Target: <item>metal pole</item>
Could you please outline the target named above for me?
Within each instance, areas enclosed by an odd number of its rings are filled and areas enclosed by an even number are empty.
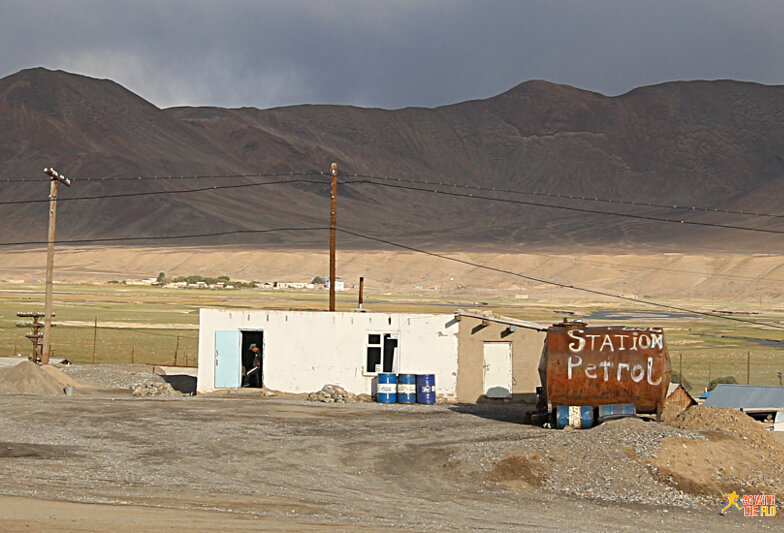
[[[96,363],[96,359],[97,337],[97,316],[95,317],[94,328],[94,339],[93,346],[92,359],[92,363],[94,364]]]
[[[332,163],[331,168],[331,200],[330,223],[330,290],[329,311],[335,311],[336,260],[336,210],[337,188],[337,178],[338,176],[337,163]]]
[[[41,357],[41,364],[48,364],[51,340],[52,297],[53,279],[54,253],[55,230],[56,224],[56,206],[58,183],[61,182],[70,187],[70,180],[62,176],[53,169],[45,168],[44,173],[51,177],[49,199],[50,199],[47,247],[46,277],[45,298],[45,318],[43,340],[43,347]]]
[[[360,277],[359,282],[359,287],[358,304],[358,308],[361,309],[363,308],[363,303],[364,281],[364,277]]]
[[[177,366],[178,364],[178,351],[180,339],[180,336],[177,336],[177,338],[174,356],[174,366]]]

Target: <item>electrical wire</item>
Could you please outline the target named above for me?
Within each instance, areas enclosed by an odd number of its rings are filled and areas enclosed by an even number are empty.
[[[435,189],[427,189],[387,183],[381,183],[365,179],[344,181],[342,185],[360,185],[367,184],[411,191],[425,192],[450,196],[513,204],[611,216],[651,221],[746,231],[773,234],[784,234],[784,230],[780,230],[723,224],[674,219],[628,213],[622,213],[550,204],[505,198],[499,198],[452,192]],[[117,195],[101,195],[89,197],[59,198],[58,201],[69,201],[150,196],[165,194],[173,194],[192,193],[280,184],[305,183],[324,184],[320,181],[303,179],[287,180],[269,182],[203,187],[204,188],[115,194]],[[0,205],[15,205],[40,203],[49,202],[48,198],[36,200],[10,201],[0,201]]]
[[[201,179],[252,178],[290,176],[319,175],[323,175],[326,173],[321,171],[309,170],[310,171],[259,173],[233,174],[213,174],[191,175],[154,175],[126,177],[115,177],[109,176],[72,178],[72,182],[93,181],[133,181],[156,180],[178,180]],[[33,182],[49,182],[52,178],[21,178],[17,179],[5,178],[0,178],[0,183]]]
[[[383,239],[344,229],[338,228],[341,233],[347,234],[430,256],[482,269],[505,274],[536,282],[587,293],[670,310],[685,312],[691,314],[762,326],[780,330],[784,330],[784,326],[707,312],[694,310],[677,306],[655,302],[649,300],[632,298],[597,290],[535,277],[504,269],[456,258]]]
[[[672,223],[704,227],[708,227],[774,234],[784,234],[784,230],[779,230],[724,224],[720,224],[679,219],[672,219],[647,215],[614,212],[567,206],[557,205],[521,200],[458,193],[434,189],[426,189],[401,185],[395,185],[387,183],[381,183],[368,180],[345,181],[344,184],[368,184],[398,189],[410,190],[457,197],[476,199],[519,205],[548,208],[576,212],[596,214],[650,221]]]
[[[404,178],[396,178],[355,173],[349,173],[344,175],[361,178],[429,185],[433,185],[491,192],[499,192],[551,198],[594,202],[645,207],[650,207],[683,210],[743,215],[763,217],[784,218],[784,214],[763,213],[752,211],[742,211],[703,207],[690,205],[664,204],[618,199],[606,199],[597,197],[568,195],[553,193],[547,193],[471,185]]]
[[[558,199],[573,200],[635,206],[694,211],[774,218],[784,218],[784,214],[769,213],[712,208],[692,205],[667,204],[619,199],[610,199],[591,196],[581,196],[492,187],[485,187],[474,185],[451,183],[440,181],[382,176],[348,172],[341,175],[359,178],[426,185],[432,185],[481,191],[517,194]],[[311,170],[294,172],[219,174],[183,175],[153,175],[129,177],[115,177],[109,176],[76,178],[71,181],[124,181],[211,179],[244,178],[277,177],[282,176],[329,175],[328,172]],[[0,178],[0,183],[48,182],[51,178]]]
[[[88,197],[59,197],[57,202],[120,198],[190,193],[230,189],[244,188],[268,185],[299,183],[312,183],[321,184],[324,183],[316,180],[302,179],[288,179],[266,182],[257,182],[244,184],[224,185],[215,185],[193,189],[183,189],[167,191],[153,191],[92,196]],[[0,201],[0,205],[13,205],[43,203],[49,203],[49,198],[44,199],[11,201]]]
[[[329,227],[307,227],[295,228],[274,228],[259,230],[250,230],[248,229],[196,234],[185,234],[166,236],[142,236],[126,237],[104,238],[80,239],[62,240],[56,241],[56,244],[86,244],[112,242],[156,240],[169,240],[193,238],[214,237],[244,234],[259,234],[279,232],[287,232],[312,231],[330,229]],[[48,245],[49,241],[18,241],[20,242],[0,243],[0,246],[35,245]]]
[[[747,319],[691,309],[647,300],[628,297],[598,290],[536,277],[453,257],[361,233],[341,228],[335,228],[338,232],[410,251],[477,268],[504,274],[548,285],[643,305],[736,322],[780,330],[784,330],[784,326]],[[323,231],[331,229],[330,227],[311,227],[309,228],[273,228],[261,230],[238,230],[209,233],[168,236],[144,236],[125,238],[82,239],[59,241],[59,244],[76,244],[136,240],[162,240],[211,237],[241,234],[258,234],[278,232]],[[48,244],[48,241],[30,241],[18,243],[0,243],[0,247],[19,244],[34,245]]]

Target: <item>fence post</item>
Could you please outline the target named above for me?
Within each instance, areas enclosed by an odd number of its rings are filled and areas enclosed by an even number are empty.
[[[175,349],[174,358],[174,366],[178,366],[178,351],[180,339],[180,336],[177,336],[177,340]]]
[[[92,359],[92,363],[95,364],[96,362],[96,358],[97,336],[97,316],[95,317],[94,328],[94,339],[93,346]]]

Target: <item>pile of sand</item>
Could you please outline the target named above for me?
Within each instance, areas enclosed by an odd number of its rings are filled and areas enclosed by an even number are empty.
[[[714,431],[726,433],[737,439],[744,441],[754,448],[774,449],[784,454],[784,449],[774,436],[762,424],[739,410],[701,406],[691,406],[672,419],[664,422],[668,425],[681,429],[704,431]]]
[[[25,394],[44,395],[64,395],[64,387],[60,382],[37,365],[29,361],[24,361],[19,364],[10,368],[0,370],[0,394],[5,395]]]
[[[660,450],[649,464],[658,479],[688,493],[715,496],[737,490],[741,493],[784,495],[784,466],[781,461],[784,456],[784,446],[757,421],[737,410],[698,406],[691,406],[667,424],[682,429],[698,431],[707,438],[699,440],[688,440],[676,437],[667,437],[662,441]]]

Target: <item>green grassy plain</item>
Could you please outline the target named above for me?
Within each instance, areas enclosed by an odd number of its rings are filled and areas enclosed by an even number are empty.
[[[287,310],[327,310],[328,292],[319,291],[167,289],[145,286],[74,284],[57,284],[54,297],[55,322],[66,323],[53,330],[54,356],[67,358],[75,362],[93,361],[94,321],[98,320],[95,353],[96,362],[131,362],[132,354],[136,362],[155,364],[174,364],[176,350],[178,363],[195,365],[198,349],[198,308],[203,307],[224,307]],[[741,383],[746,383],[747,353],[751,354],[750,383],[762,385],[779,385],[776,372],[784,372],[784,342],[784,330],[712,317],[669,316],[656,309],[635,302],[591,301],[554,296],[546,301],[479,299],[474,295],[454,296],[423,293],[407,294],[371,294],[365,296],[365,308],[379,312],[451,313],[458,309],[486,309],[498,314],[546,324],[558,322],[565,318],[586,320],[591,325],[655,326],[664,328],[675,372],[682,366],[683,375],[692,385],[692,392],[701,393],[709,378],[732,375]],[[43,284],[0,284],[0,356],[31,353],[31,343],[23,336],[30,330],[15,327],[16,322],[28,320],[15,317],[17,311],[43,311]],[[731,317],[782,326],[784,322],[784,308],[760,308],[760,302],[707,302],[670,300],[662,303],[696,310],[722,309]],[[356,308],[356,292],[338,293],[337,307],[340,312]],[[592,312],[631,312],[633,317],[622,322],[613,317],[591,317]],[[772,341],[768,346],[750,338]]]

